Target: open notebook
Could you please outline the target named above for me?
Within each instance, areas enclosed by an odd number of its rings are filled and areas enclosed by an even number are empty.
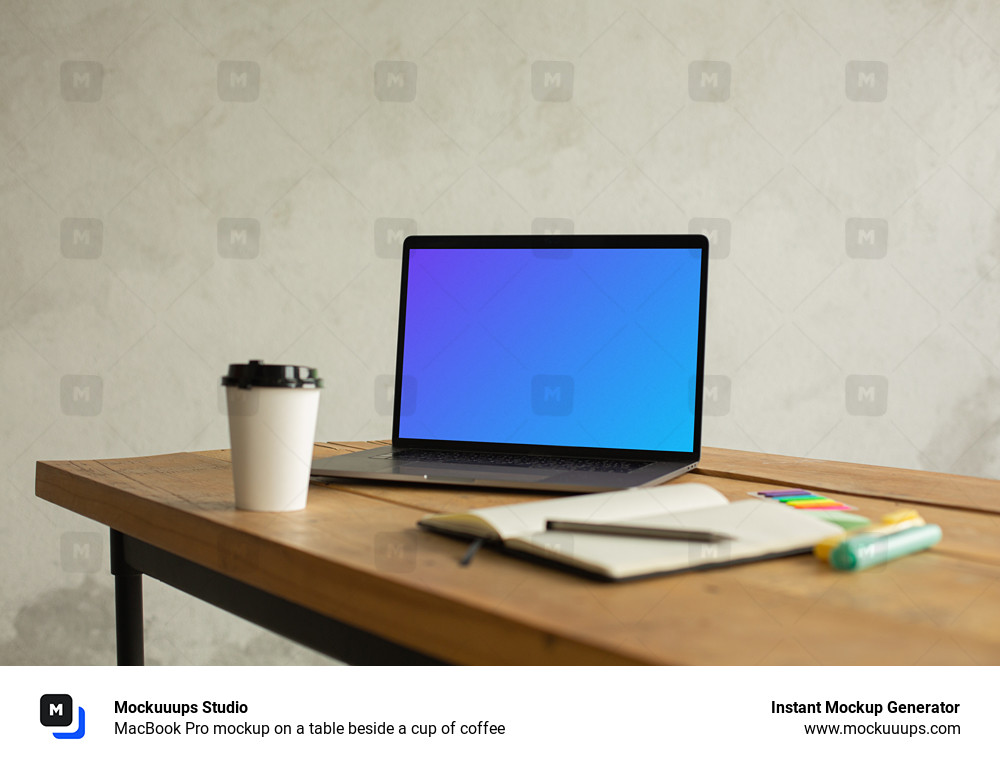
[[[839,526],[770,500],[746,500],[729,503],[721,493],[706,485],[689,483],[568,497],[495,507],[466,513],[425,516],[417,525],[432,531],[470,539],[481,538],[511,553],[538,559],[602,579],[619,580],[720,566],[806,552],[819,541],[843,531]],[[715,543],[663,540],[545,530],[547,520],[585,521],[699,530],[728,535],[734,539]]]

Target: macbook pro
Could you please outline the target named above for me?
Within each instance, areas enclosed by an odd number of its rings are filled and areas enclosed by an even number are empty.
[[[696,467],[700,453],[705,340],[708,240],[700,235],[420,236],[406,237],[403,248],[391,445],[313,461],[314,476],[579,492],[611,490],[660,483]]]

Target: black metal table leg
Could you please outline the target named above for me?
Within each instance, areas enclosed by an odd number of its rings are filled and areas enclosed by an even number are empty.
[[[110,533],[111,571],[115,578],[117,665],[144,665],[144,655],[142,575],[146,575],[196,597],[285,637],[350,664],[407,665],[411,664],[436,665],[442,661],[264,591],[112,529]]]
[[[137,665],[144,665],[143,606],[142,583],[142,574],[126,563],[124,556],[124,536],[118,531],[110,529],[110,557],[111,571],[115,578],[115,595],[117,662],[118,666]]]

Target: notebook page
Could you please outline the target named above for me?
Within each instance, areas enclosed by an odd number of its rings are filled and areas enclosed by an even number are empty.
[[[842,528],[803,512],[786,508],[772,501],[749,500],[687,513],[669,513],[644,518],[631,524],[655,527],[684,527],[731,535],[734,540],[717,543],[660,540],[562,532],[539,532],[508,543],[511,547],[532,551],[544,556],[615,577],[621,577],[665,571],[807,548],[827,537],[840,533]]]

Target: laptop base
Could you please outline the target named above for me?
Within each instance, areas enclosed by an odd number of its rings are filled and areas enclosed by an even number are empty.
[[[456,452],[454,462],[436,456],[434,460],[421,460],[407,457],[407,449],[387,445],[377,448],[314,460],[311,469],[312,476],[430,484],[438,484],[564,492],[600,492],[660,484],[697,467],[697,462],[636,461],[636,469],[618,471],[574,469],[562,466],[554,468],[500,465],[487,465],[476,461],[462,462],[462,454]],[[595,459],[594,464],[603,464],[608,462]]]

